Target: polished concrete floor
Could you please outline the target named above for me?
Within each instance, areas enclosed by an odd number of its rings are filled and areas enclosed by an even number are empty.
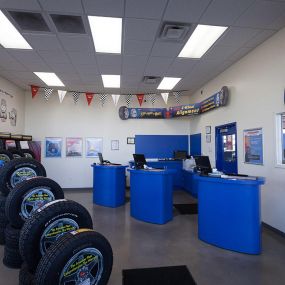
[[[285,239],[267,229],[263,230],[263,253],[258,256],[246,255],[217,248],[200,241],[197,237],[197,215],[179,215],[174,209],[174,219],[165,225],[155,225],[137,221],[129,216],[129,203],[119,208],[109,208],[93,205],[91,191],[68,190],[65,198],[77,201],[85,206],[92,215],[94,223],[94,229],[106,236],[113,248],[114,258],[113,270],[108,285],[122,285],[122,269],[179,265],[187,265],[198,285],[279,285],[285,285]],[[9,269],[0,263],[0,285],[18,285],[18,270]],[[177,191],[174,196],[174,203],[187,203],[193,200],[187,193]],[[1,260],[3,255],[3,246],[0,246],[0,254]]]

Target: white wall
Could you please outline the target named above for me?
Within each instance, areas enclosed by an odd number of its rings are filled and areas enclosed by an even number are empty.
[[[10,132],[14,134],[21,134],[25,131],[24,130],[25,100],[24,91],[9,81],[1,77],[0,78],[0,105],[3,98],[6,102],[7,110],[7,118],[4,122],[0,117],[0,132]],[[12,126],[9,117],[9,112],[11,112],[12,108],[16,108],[17,114],[16,126]],[[5,95],[4,91],[5,92],[9,94],[13,96]]]
[[[254,50],[249,54],[203,87],[203,97],[198,90],[191,99],[191,102],[199,101],[213,94],[225,85],[229,87],[230,91],[230,100],[228,106],[211,111],[193,119],[191,122],[191,133],[202,132],[202,152],[210,156],[213,164],[215,164],[215,154],[214,127],[220,125],[232,122],[237,122],[238,150],[238,169],[240,173],[244,173],[266,177],[266,183],[262,190],[262,217],[263,221],[285,233],[285,168],[277,168],[275,160],[276,156],[275,137],[275,126],[274,117],[276,113],[285,111],[284,99],[285,75],[285,28]],[[264,166],[257,166],[243,163],[243,129],[263,127],[264,149]],[[212,143],[208,145],[205,141],[205,125],[212,125]]]
[[[135,149],[134,145],[127,145],[127,137],[133,137],[137,134],[189,134],[189,118],[175,119],[166,120],[162,119],[120,120],[118,113],[119,106],[125,105],[125,99],[122,95],[116,108],[110,96],[102,108],[98,97],[94,98],[89,108],[83,93],[77,105],[75,105],[71,95],[67,94],[62,104],[60,104],[55,91],[47,103],[42,93],[38,95],[32,100],[30,92],[26,92],[26,118],[25,129],[26,133],[32,134],[34,139],[42,141],[42,160],[43,164],[46,168],[48,177],[54,179],[63,187],[68,187],[72,188],[81,187],[92,187],[92,173],[90,165],[99,160],[92,158],[69,158],[65,157],[65,146],[63,147],[63,158],[45,158],[44,153],[45,149],[44,144],[45,137],[61,137],[65,140],[66,137],[103,137],[103,154],[104,158],[114,162],[125,164],[131,159]],[[121,147],[119,151],[111,151],[111,140],[118,140]],[[160,97],[155,103],[154,107],[167,107]],[[137,99],[133,97],[133,102],[130,107],[138,107]],[[181,102],[187,104],[190,100],[185,95]],[[169,106],[177,105],[173,99],[169,99]],[[142,107],[153,107],[148,103],[144,103]]]

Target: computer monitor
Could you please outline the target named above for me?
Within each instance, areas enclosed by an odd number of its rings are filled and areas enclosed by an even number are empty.
[[[104,164],[104,162],[103,158],[102,153],[98,152],[98,156],[99,158],[100,164]]]
[[[195,161],[197,170],[204,174],[208,174],[208,173],[212,172],[212,170],[209,158],[208,156],[194,156]]]
[[[145,164],[146,164],[146,160],[144,154],[133,154],[135,168],[138,169],[143,169]]]
[[[187,151],[181,150],[176,150],[178,151],[174,151],[174,159],[181,160],[183,160],[187,158]]]

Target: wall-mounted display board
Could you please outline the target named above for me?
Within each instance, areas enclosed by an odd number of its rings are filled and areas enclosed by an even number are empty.
[[[66,140],[66,157],[82,157],[83,147],[83,139],[78,137],[67,137]]]
[[[244,162],[247,163],[251,164],[262,165],[263,163],[263,135],[262,128],[257,128],[253,129],[250,129],[244,130],[243,134],[244,140]]]
[[[98,152],[102,153],[103,151],[103,138],[99,137],[88,137],[90,138],[86,138],[85,143],[86,141],[86,149],[85,147],[86,153],[86,157],[98,157]]]
[[[121,106],[119,109],[119,116],[122,120],[133,119],[165,119],[179,117],[197,115],[204,113],[213,109],[218,108],[227,104],[229,93],[228,89],[225,85],[220,91],[214,94],[208,98],[198,103],[184,105],[167,108],[129,108],[125,106]]]
[[[60,158],[62,155],[62,138],[58,137],[46,137],[45,141],[46,151],[45,156],[48,158]]]

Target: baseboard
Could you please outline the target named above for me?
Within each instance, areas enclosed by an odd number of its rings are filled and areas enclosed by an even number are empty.
[[[92,188],[63,188],[64,193],[66,191],[73,191],[88,192],[92,192]]]
[[[263,222],[262,223],[262,224],[264,227],[269,229],[276,233],[284,238],[285,238],[285,233],[267,224]]]

